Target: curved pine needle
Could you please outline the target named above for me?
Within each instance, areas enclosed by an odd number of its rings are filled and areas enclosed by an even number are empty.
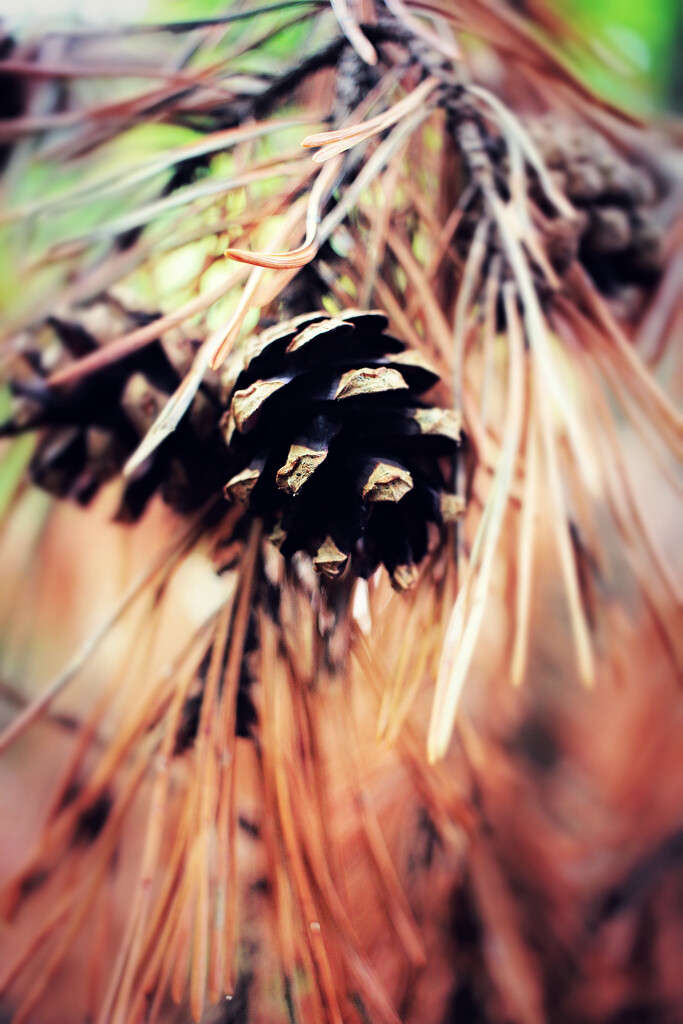
[[[233,248],[226,249],[224,255],[231,259],[258,267],[273,269],[294,269],[302,267],[311,261],[317,252],[316,236],[320,217],[320,213],[326,192],[330,187],[338,170],[338,163],[325,168],[319,172],[310,193],[307,205],[305,220],[305,239],[300,247],[287,253],[276,254],[251,252]],[[222,361],[222,354],[219,349],[214,359]]]
[[[436,76],[430,76],[417,86],[406,96],[384,112],[369,120],[337,130],[306,136],[300,145],[305,148],[323,147],[320,152],[314,155],[313,161],[321,162],[346,150],[359,142],[367,139],[391,127],[404,117],[420,107],[441,82]]]
[[[312,260],[316,254],[318,247],[314,240],[286,253],[274,254],[276,253],[254,252],[230,248],[225,250],[224,255],[232,260],[253,266],[268,269],[298,269],[304,266]]]
[[[346,0],[330,0],[330,4],[340,27],[357,53],[365,63],[371,66],[376,65],[378,58],[375,49],[359,27],[358,23],[351,13]]]
[[[412,33],[449,60],[458,63],[462,58],[462,54],[454,39],[446,39],[424,26],[417,17],[411,14],[403,0],[385,0],[386,5],[393,15]]]

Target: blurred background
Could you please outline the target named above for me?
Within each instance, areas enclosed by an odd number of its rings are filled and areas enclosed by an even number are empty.
[[[577,59],[577,63],[592,85],[609,98],[643,112],[664,109],[683,110],[683,3],[673,0],[555,0],[556,10],[578,29],[582,36],[592,41],[594,52],[591,60]],[[187,17],[216,16],[230,7],[238,7],[240,0],[227,3],[222,0],[136,0],[4,0],[0,5],[0,17],[5,19],[10,30],[34,28],[36,21],[63,23],[65,19],[89,23],[180,20]],[[516,6],[533,8],[533,0],[517,0]]]

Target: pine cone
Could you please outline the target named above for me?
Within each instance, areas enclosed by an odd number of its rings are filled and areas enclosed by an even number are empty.
[[[34,347],[22,353],[28,372],[10,381],[14,402],[11,418],[0,426],[0,437],[38,430],[43,432],[30,466],[31,481],[55,496],[89,504],[103,483],[117,475],[179,383],[193,353],[155,342],[70,385],[52,387],[45,381],[51,372],[98,349],[96,339],[80,324],[52,318],[48,322],[57,338],[58,346]],[[128,521],[138,518],[157,489],[172,508],[183,513],[200,507],[219,490],[232,464],[217,427],[222,410],[208,387],[201,388],[184,420],[127,485],[117,518]]]
[[[628,160],[614,148],[604,136],[583,125],[568,123],[553,117],[528,119],[527,128],[558,185],[580,214],[574,229],[574,249],[602,291],[611,295],[623,286],[633,284],[650,285],[657,279],[660,269],[660,237],[650,215],[658,197],[657,185],[647,169]],[[548,249],[552,260],[566,240],[561,227],[557,240],[551,239]],[[534,195],[538,203],[543,203],[542,191],[537,186]]]
[[[439,378],[422,357],[385,332],[388,322],[384,313],[376,312],[348,312],[336,319],[323,312],[307,314],[262,332],[247,348],[244,365],[235,382],[224,427],[229,448],[242,459],[244,468],[227,482],[225,494],[263,518],[285,558],[300,550],[310,553],[316,570],[333,579],[341,574],[351,558],[356,572],[367,576],[381,563],[387,567],[398,590],[410,586],[416,578],[416,567],[428,550],[428,522],[440,525],[453,519],[461,509],[455,496],[447,494],[440,456],[453,455],[460,440],[460,420],[455,413],[422,404],[417,397],[432,387]]]

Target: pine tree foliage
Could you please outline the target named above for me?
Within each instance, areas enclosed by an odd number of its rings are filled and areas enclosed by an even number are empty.
[[[511,5],[480,0],[305,0],[267,5],[234,4],[213,18],[3,39],[0,79],[6,83],[0,121],[4,248],[1,441],[9,539],[39,489],[82,506],[84,520],[107,514],[127,536],[155,537],[140,572],[45,690],[21,706],[0,738],[4,758],[53,721],[72,687],[97,674],[52,787],[41,830],[1,892],[9,939],[0,981],[13,1021],[151,1022],[156,1020],[350,1022],[550,1020],[527,937],[487,830],[483,800],[514,838],[497,798],[507,790],[503,762],[460,712],[484,653],[504,648],[498,674],[518,688],[538,662],[538,590],[554,580],[553,605],[564,623],[564,673],[591,689],[611,674],[618,645],[637,652],[637,636],[612,621],[612,603],[625,594],[646,611],[655,675],[670,678],[681,655],[680,582],[634,471],[636,448],[663,495],[680,494],[681,419],[664,384],[674,376],[683,269],[677,126],[643,123],[596,96],[571,71],[562,50],[583,45],[545,2]],[[170,635],[184,575],[201,558],[218,596],[198,625]],[[462,879],[448,941],[436,925],[455,873]],[[554,1019],[590,1022],[580,985]],[[45,551],[56,500],[32,538]],[[496,959],[477,930],[485,925],[506,951]],[[503,709],[519,692],[495,690]],[[100,667],[113,636],[119,652]],[[504,599],[504,629],[493,628]]]

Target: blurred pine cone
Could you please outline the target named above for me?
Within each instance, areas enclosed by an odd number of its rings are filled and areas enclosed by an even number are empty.
[[[51,494],[87,505],[103,484],[119,472],[176,388],[190,364],[194,347],[157,341],[73,383],[53,387],[46,381],[51,373],[97,351],[100,344],[84,325],[51,317],[44,329],[51,335],[41,347],[39,336],[17,361],[19,365],[9,382],[14,399],[10,417],[0,428],[0,436],[38,430],[43,432],[30,466],[31,481]],[[221,411],[207,380],[195,396],[188,416],[126,485],[117,518],[126,522],[139,518],[153,494],[160,489],[164,500],[178,512],[188,512],[203,506],[219,489],[232,464],[217,427]],[[126,317],[135,327],[149,321],[146,313]]]
[[[572,256],[577,255],[601,290],[612,295],[625,285],[652,286],[661,272],[661,234],[651,214],[660,195],[657,182],[647,167],[637,164],[615,149],[606,137],[586,125],[553,116],[527,118],[526,126],[545,162],[555,183],[566,195],[578,213],[572,232]],[[566,268],[568,252],[562,255],[558,237],[555,246],[549,241],[549,254],[560,273]],[[543,203],[542,190],[537,181],[531,192],[536,201]],[[553,236],[552,221],[549,234]]]

